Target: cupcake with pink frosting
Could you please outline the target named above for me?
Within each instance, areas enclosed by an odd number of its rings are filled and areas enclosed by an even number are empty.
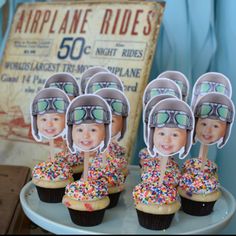
[[[160,230],[167,229],[170,225],[176,212],[180,209],[180,203],[178,200],[178,194],[176,188],[169,187],[164,185],[158,185],[158,183],[142,182],[135,186],[132,193],[137,214],[139,223],[143,227],[149,229],[156,230]]]
[[[76,224],[82,226],[94,226],[102,223],[104,217],[105,211],[110,201],[108,196],[108,192],[107,185],[103,181],[95,180],[90,179],[86,181],[81,178],[81,179],[67,185],[65,190],[65,194],[63,198],[62,203],[67,207],[72,221]]]

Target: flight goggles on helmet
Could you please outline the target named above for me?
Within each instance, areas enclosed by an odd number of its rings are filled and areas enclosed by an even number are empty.
[[[195,92],[196,90],[195,94],[204,94],[210,92],[218,92],[225,95],[230,96],[229,91],[224,84],[216,82],[206,81],[205,82],[199,83],[197,86]]]
[[[196,106],[195,116],[202,118],[215,117],[225,122],[227,122],[231,123],[233,118],[233,113],[229,107],[225,105],[222,104],[206,102]]]
[[[108,124],[109,122],[109,113],[103,107],[99,106],[78,106],[80,107],[76,107],[70,114],[69,120],[69,124],[80,124],[85,121],[88,120],[92,120],[96,122],[97,123],[103,123]]]
[[[164,127],[168,124],[171,124],[176,126],[179,128],[192,130],[192,121],[190,116],[186,113],[182,111],[164,110],[160,110],[158,111],[153,113],[151,117],[150,123],[151,127],[156,127],[160,128]]]
[[[187,88],[186,84],[179,80],[173,80],[180,88],[180,89],[182,93],[183,94],[187,94]]]
[[[96,82],[94,83],[90,84],[92,85],[88,85],[88,91],[92,92],[90,93],[94,93],[98,90],[102,88],[114,88],[122,91],[123,90],[121,86],[117,83],[113,82]]]
[[[127,104],[123,103],[121,100],[112,98],[105,98],[105,99],[110,106],[112,111],[112,113],[117,114],[117,115],[128,116],[128,108]]]
[[[53,82],[49,84],[49,87],[58,88],[62,90],[69,96],[76,96],[78,93],[76,86],[71,82]]]
[[[179,97],[179,96],[174,89],[168,88],[154,88],[150,89],[148,92],[147,90],[146,101],[147,101],[154,97],[162,94],[173,95],[177,97]]]
[[[69,104],[69,103],[62,98],[41,98],[33,103],[33,109],[32,114],[35,115],[40,115],[48,112],[51,111],[58,113],[65,113],[67,108]]]

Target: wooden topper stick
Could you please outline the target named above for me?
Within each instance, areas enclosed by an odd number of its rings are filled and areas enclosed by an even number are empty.
[[[50,161],[54,161],[54,147],[55,149],[54,144],[54,139],[49,139],[49,143],[50,153]]]
[[[102,167],[104,168],[106,165],[106,156],[107,152],[105,150],[102,154]]]
[[[89,162],[90,156],[90,152],[84,152],[84,167],[83,176],[85,181],[87,181],[88,175]]]
[[[163,183],[164,175],[165,177],[166,168],[169,156],[168,158],[168,156],[162,157],[161,155],[160,160],[160,174],[159,181],[159,185],[162,185]]]
[[[63,152],[66,153],[67,153],[67,145],[65,140],[63,140],[62,143]]]
[[[199,153],[199,157],[202,161],[201,166],[201,171],[205,170],[204,169],[205,163],[206,165],[208,150],[208,146],[204,144],[201,144]]]

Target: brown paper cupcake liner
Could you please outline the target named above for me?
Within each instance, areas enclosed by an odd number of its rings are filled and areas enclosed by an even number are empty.
[[[170,225],[175,214],[161,215],[154,214],[143,212],[137,209],[136,210],[137,214],[139,223],[142,227],[153,230],[163,230],[169,228]]]
[[[102,223],[103,217],[104,219],[105,209],[103,209],[95,211],[80,211],[68,208],[69,212],[72,222],[80,226],[85,226],[89,227],[97,225]]]
[[[36,187],[38,194],[40,200],[44,202],[51,203],[58,203],[62,202],[62,199],[65,193],[65,187],[61,188],[45,188],[38,186],[36,186]]]
[[[108,195],[108,196],[110,200],[110,202],[108,206],[107,205],[107,209],[109,209],[115,207],[118,203],[120,197],[120,193],[122,192],[116,192],[118,193],[113,193]]]
[[[83,172],[79,172],[81,173],[73,173],[72,178],[73,176],[74,181],[76,181],[80,179],[81,177]]]
[[[181,201],[182,211],[183,211],[188,214],[195,216],[203,216],[211,214],[213,211],[214,205],[216,201],[208,202],[199,202],[188,199],[181,196],[180,195]]]

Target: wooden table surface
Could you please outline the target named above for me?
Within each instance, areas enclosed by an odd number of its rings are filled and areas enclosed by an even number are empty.
[[[0,234],[10,234],[27,233],[27,227],[29,223],[21,207],[19,196],[21,190],[24,185],[29,181],[30,177],[30,168],[24,166],[4,165],[0,165]]]

